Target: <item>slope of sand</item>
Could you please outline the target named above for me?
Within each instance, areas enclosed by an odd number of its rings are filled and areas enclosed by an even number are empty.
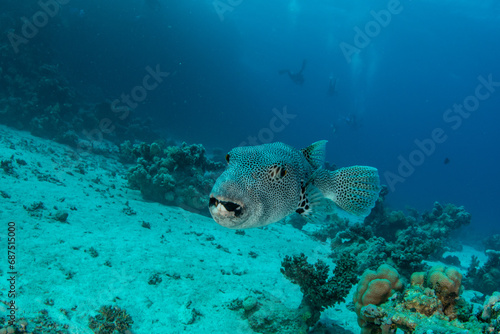
[[[76,155],[68,147],[1,126],[0,131],[0,160],[14,158],[14,171],[9,175],[0,169],[0,189],[7,197],[0,197],[1,247],[6,247],[7,221],[16,222],[16,256],[18,317],[31,317],[44,308],[58,322],[68,324],[71,333],[92,333],[88,326],[88,318],[104,305],[117,305],[127,310],[134,320],[133,333],[254,333],[239,313],[226,307],[232,300],[249,296],[260,298],[262,292],[268,293],[289,307],[298,307],[302,296],[297,285],[290,283],[280,272],[280,263],[285,255],[305,253],[311,262],[320,258],[331,264],[327,256],[331,252],[328,245],[313,240],[291,226],[276,223],[264,228],[245,230],[244,236],[217,225],[213,220],[181,209],[143,201],[139,192],[127,188],[126,168],[115,159],[89,154]],[[342,304],[326,311],[336,324],[357,333],[356,316]],[[0,300],[7,301],[7,266],[6,251],[1,251]],[[56,218],[63,212],[68,213],[67,222],[62,222]],[[147,284],[156,273],[157,284]],[[30,211],[39,201],[44,207]],[[0,316],[5,315],[6,309],[1,303]],[[150,223],[151,229],[143,227],[143,223]]]

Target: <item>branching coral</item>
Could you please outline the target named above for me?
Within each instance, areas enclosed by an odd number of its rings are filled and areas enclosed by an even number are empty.
[[[342,302],[352,286],[356,281],[355,268],[356,264],[354,258],[347,254],[342,256],[336,264],[332,277],[329,277],[329,268],[323,261],[319,261],[314,264],[308,264],[305,254],[291,257],[287,255],[282,262],[281,272],[294,283],[299,285],[304,297],[298,309],[289,309],[273,296],[263,291],[258,298],[245,307],[245,301],[239,300],[234,301],[229,305],[229,309],[242,311],[242,316],[248,319],[249,326],[256,332],[266,334],[278,333],[283,334],[304,334],[309,333],[309,328],[317,323],[323,310],[327,307],[331,306],[338,302]]]
[[[467,288],[476,290],[486,294],[491,294],[495,291],[500,291],[500,251],[492,250],[486,250],[486,255],[488,256],[488,260],[483,266],[479,267],[478,259],[473,257],[465,278],[464,283]]]
[[[422,270],[424,267],[423,260],[428,259],[430,255],[434,253],[444,243],[440,240],[432,237],[432,233],[416,225],[413,225],[408,228],[397,233],[397,239],[391,253],[391,258],[394,263],[403,274],[407,275],[416,270]]]
[[[303,314],[307,325],[312,326],[318,321],[321,313],[325,308],[333,305],[338,302],[342,302],[352,286],[356,281],[355,269],[356,264],[353,258],[347,254],[340,258],[333,273],[334,275],[329,278],[329,267],[324,262],[320,260],[313,265],[307,262],[307,257],[303,254],[291,257],[286,256],[282,263],[281,272],[294,283],[299,285],[304,295],[299,310]]]
[[[130,333],[130,331],[128,330],[133,323],[133,321],[129,314],[125,310],[120,308],[116,306],[103,306],[98,310],[98,314],[94,317],[89,317],[89,327],[97,334],[116,334],[114,333],[123,334]]]
[[[357,263],[357,273],[362,274],[366,269],[375,268],[386,261],[387,258],[390,253],[389,246],[383,238],[379,237],[372,237],[368,239],[365,239],[359,235],[352,234],[353,230],[349,228],[349,229],[338,234],[331,242],[332,252],[330,256],[335,260],[339,259],[344,253],[351,254],[356,257]]]

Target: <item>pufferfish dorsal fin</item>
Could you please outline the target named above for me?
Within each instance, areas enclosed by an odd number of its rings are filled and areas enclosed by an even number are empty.
[[[316,142],[305,148],[301,149],[301,152],[309,163],[313,168],[313,169],[317,169],[323,166],[325,161],[326,151],[326,146],[327,140],[322,140]]]

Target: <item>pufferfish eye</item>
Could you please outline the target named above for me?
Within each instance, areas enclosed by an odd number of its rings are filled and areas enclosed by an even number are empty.
[[[228,164],[230,160],[230,158],[229,154],[226,154],[225,158],[227,162]]]
[[[274,165],[271,168],[270,172],[271,178],[279,180],[280,179],[286,176],[287,172],[287,171],[284,166]]]

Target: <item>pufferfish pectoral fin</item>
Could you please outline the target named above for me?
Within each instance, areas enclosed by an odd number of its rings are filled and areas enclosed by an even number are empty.
[[[324,197],[320,190],[316,187],[310,183],[301,187],[301,194],[299,202],[296,211],[301,216],[305,218],[308,222],[313,223],[320,223],[324,222],[329,211],[331,211],[331,207],[332,201]]]
[[[324,170],[317,174],[317,178],[314,183],[323,191],[325,196],[331,199],[342,209],[352,214],[359,216],[367,216],[375,205],[377,198],[378,200],[380,189],[380,181],[377,168],[365,166],[350,166],[352,167],[341,168],[332,172]]]

